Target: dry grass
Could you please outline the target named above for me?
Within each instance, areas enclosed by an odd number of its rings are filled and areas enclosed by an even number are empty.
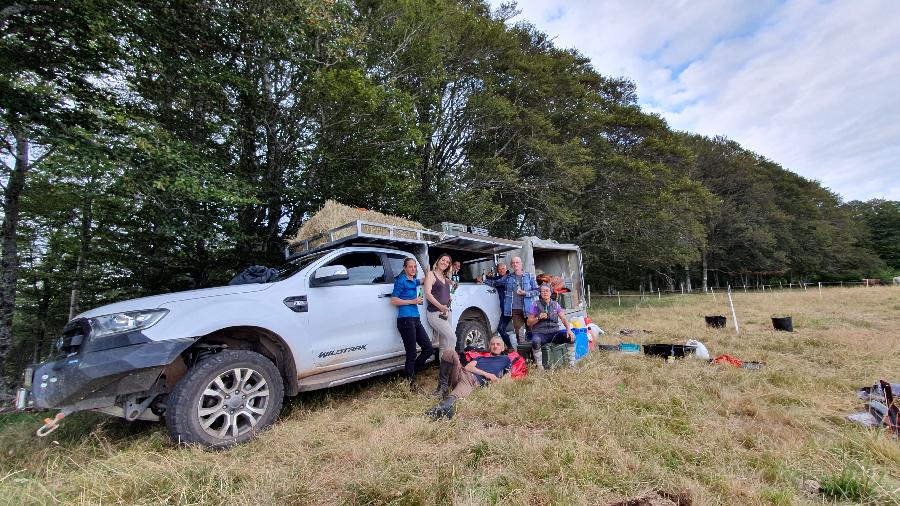
[[[892,288],[827,289],[821,301],[815,292],[735,296],[743,332],[706,329],[701,315],[726,312],[723,300],[704,296],[649,302],[634,308],[595,309],[594,318],[606,329],[636,328],[652,331],[646,341],[702,340],[713,354],[723,353],[767,363],[761,372],[686,360],[670,365],[651,357],[593,354],[575,370],[540,374],[480,391],[461,403],[456,420],[432,423],[420,416],[432,401],[408,393],[399,377],[389,377],[310,395],[288,403],[281,422],[250,444],[218,453],[174,449],[157,425],[133,427],[92,414],[73,415],[52,440],[35,440],[33,417],[8,419],[0,430],[0,500],[11,503],[170,504],[600,504],[659,490],[689,498],[692,504],[819,504],[832,501],[900,505],[900,442],[881,430],[866,430],[844,421],[843,416],[861,407],[853,390],[880,377],[900,378],[900,290]],[[797,333],[774,333],[767,318],[776,313],[792,313]],[[799,487],[803,479],[817,479],[826,493],[808,494]]]

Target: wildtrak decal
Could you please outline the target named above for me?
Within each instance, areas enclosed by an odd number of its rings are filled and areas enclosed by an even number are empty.
[[[340,349],[320,352],[318,355],[318,358],[324,358],[328,357],[342,354],[355,351],[365,350],[367,345],[359,345]]]

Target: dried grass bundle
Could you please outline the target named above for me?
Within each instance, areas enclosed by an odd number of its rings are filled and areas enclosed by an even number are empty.
[[[344,205],[332,200],[327,200],[325,205],[302,225],[296,236],[288,241],[292,244],[312,238],[327,231],[358,220],[387,225],[397,226],[421,230],[425,228],[422,224],[403,218],[361,208],[356,208]],[[363,232],[378,235],[389,235],[389,228],[375,225],[363,225]],[[335,239],[351,235],[356,229],[349,227],[335,234]],[[398,231],[397,236],[406,238],[415,239],[415,234],[411,232]],[[314,248],[327,242],[329,238],[323,237],[313,242],[309,247]]]

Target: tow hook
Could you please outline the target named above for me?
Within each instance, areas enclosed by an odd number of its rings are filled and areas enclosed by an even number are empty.
[[[63,410],[58,413],[52,418],[44,418],[44,425],[39,428],[35,434],[39,437],[44,437],[48,435],[54,431],[58,428],[60,423],[64,417],[72,412],[68,410]]]

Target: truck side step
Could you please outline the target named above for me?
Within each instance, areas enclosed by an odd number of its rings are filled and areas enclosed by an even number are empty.
[[[302,378],[298,383],[298,392],[311,391],[340,385],[368,378],[403,370],[405,361],[405,356],[400,356],[354,366],[325,372]],[[429,361],[434,359],[430,357]]]

